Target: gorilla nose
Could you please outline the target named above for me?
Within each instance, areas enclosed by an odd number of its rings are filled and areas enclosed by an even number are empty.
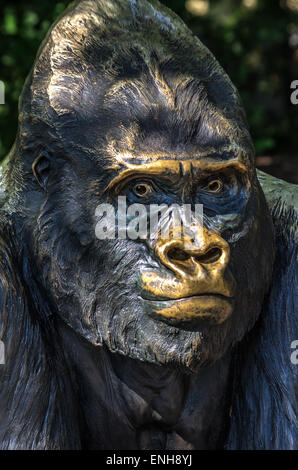
[[[162,263],[176,274],[178,278],[195,277],[207,277],[211,278],[216,277],[226,268],[229,260],[229,244],[218,235],[204,227],[201,240],[192,240],[185,238],[164,240],[160,239],[157,243],[155,249],[156,254]]]
[[[179,261],[186,261],[193,257],[195,261],[200,262],[198,263],[208,264],[216,262],[222,255],[222,250],[216,247],[209,249],[204,253],[195,254],[192,252],[175,247],[168,250],[168,257],[172,262]]]
[[[178,234],[176,238],[157,238],[151,246],[160,262],[168,270],[154,269],[145,269],[142,274],[142,296],[149,300],[178,300],[200,296],[219,296],[233,298],[236,286],[235,279],[229,266],[230,250],[228,243],[219,235],[204,227],[194,231],[190,237],[186,233]]]

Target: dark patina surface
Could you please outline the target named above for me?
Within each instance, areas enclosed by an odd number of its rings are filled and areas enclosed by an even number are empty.
[[[19,128],[16,141],[3,169],[0,217],[0,337],[5,346],[6,364],[0,366],[0,448],[5,449],[230,449],[293,448],[297,445],[295,381],[296,367],[290,362],[291,342],[298,338],[295,308],[297,216],[296,188],[263,174],[256,175],[253,146],[237,91],[214,57],[175,15],[155,1],[135,0],[86,0],[72,5],[52,28],[40,50],[20,100]],[[96,208],[101,202],[116,206],[118,196],[126,196],[128,204],[204,204],[203,240],[199,247],[185,248],[185,239],[132,240],[128,239],[101,240],[95,237]]]

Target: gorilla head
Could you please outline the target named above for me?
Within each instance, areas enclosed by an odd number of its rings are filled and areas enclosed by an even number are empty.
[[[217,360],[254,325],[270,282],[273,258],[273,238],[271,222],[264,197],[256,178],[253,147],[237,91],[212,55],[175,15],[156,2],[125,0],[85,0],[70,8],[50,31],[40,51],[21,98],[18,136],[6,170],[6,186],[10,194],[10,209],[26,259],[31,260],[22,267],[46,300],[48,311],[59,316],[78,334],[96,346],[105,345],[110,351],[157,365],[167,365],[193,372]],[[180,238],[131,238],[118,234],[131,220],[128,209],[125,221],[121,221],[117,209],[119,196],[125,197],[127,210],[131,204],[142,204],[148,212],[152,205],[203,204],[203,232],[198,244],[196,231],[191,241],[184,233]],[[95,234],[97,222],[96,209],[100,204],[111,204],[116,211],[115,238],[99,239]]]

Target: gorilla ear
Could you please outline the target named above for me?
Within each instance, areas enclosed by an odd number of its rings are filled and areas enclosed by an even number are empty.
[[[38,156],[34,161],[32,165],[32,170],[33,174],[41,188],[45,190],[47,185],[49,175],[50,171],[50,160],[49,155],[45,152],[44,152]]]

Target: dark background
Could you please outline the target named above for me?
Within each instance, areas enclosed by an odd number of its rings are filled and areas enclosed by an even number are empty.
[[[285,180],[298,183],[298,105],[293,105],[290,100],[291,90],[290,85],[293,80],[298,80],[298,0],[163,0],[162,2],[176,12],[190,27],[213,53],[227,72],[238,89],[243,100],[256,150],[258,167]],[[69,1],[41,0],[0,0],[0,79],[5,83],[5,104],[0,105],[0,161],[7,154],[15,138],[17,123],[17,102],[25,79],[32,65],[39,46],[52,22],[68,5]]]

